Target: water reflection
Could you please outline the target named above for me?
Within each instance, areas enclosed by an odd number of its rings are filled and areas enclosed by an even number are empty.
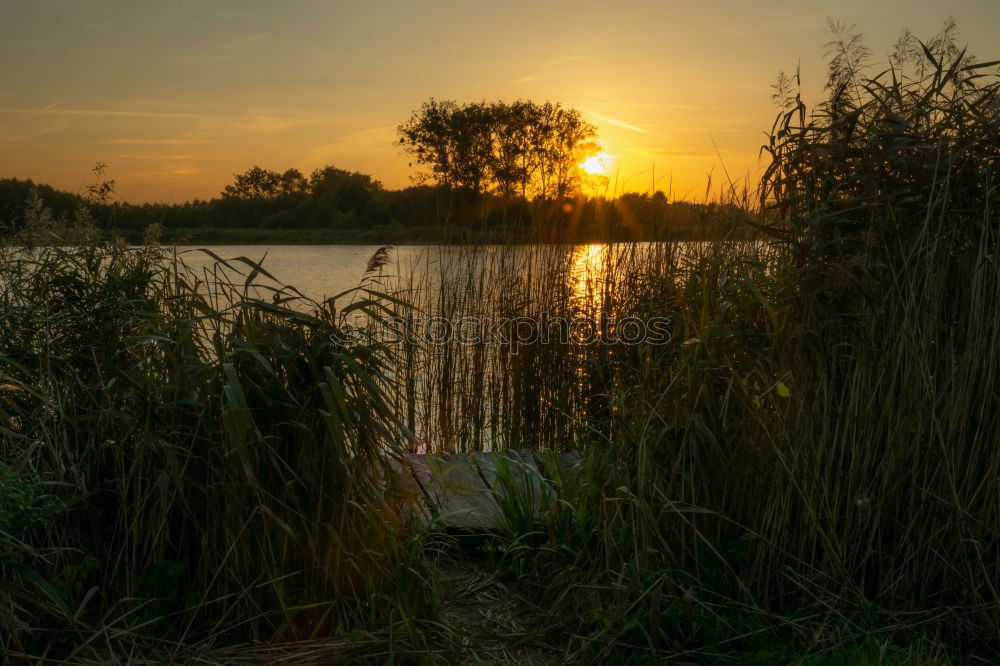
[[[590,244],[573,247],[568,279],[572,294],[572,303],[575,309],[585,312],[591,312],[598,303],[607,266],[608,248],[607,244]]]

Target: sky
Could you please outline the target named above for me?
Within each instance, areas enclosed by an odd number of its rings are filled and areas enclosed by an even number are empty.
[[[371,174],[390,188],[405,187],[415,172],[394,142],[395,127],[430,97],[463,101],[526,99],[559,102],[578,109],[596,126],[608,159],[610,186],[617,191],[665,190],[676,198],[703,199],[707,182],[754,180],[762,164],[757,155],[775,115],[769,91],[778,71],[800,68],[807,103],[820,99],[825,76],[824,49],[828,17],[857,26],[877,58],[883,60],[904,27],[920,37],[931,37],[949,15],[957,19],[961,38],[981,60],[999,59],[1000,0],[837,0],[747,0],[478,1],[182,0],[147,2],[108,0],[0,0],[0,177],[28,178],[76,193],[92,181],[91,168],[99,161],[107,164],[121,200],[179,202],[216,196],[235,174],[255,165],[279,171],[293,166],[306,173],[326,164]]]

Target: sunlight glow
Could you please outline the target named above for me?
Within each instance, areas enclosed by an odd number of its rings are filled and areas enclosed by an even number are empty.
[[[598,301],[601,280],[604,276],[607,256],[607,245],[598,243],[576,246],[573,250],[569,271],[569,282],[573,292],[572,296],[575,306],[585,313],[593,308]]]
[[[603,151],[585,159],[580,165],[581,170],[588,174],[598,176],[606,175],[608,162],[610,156]]]

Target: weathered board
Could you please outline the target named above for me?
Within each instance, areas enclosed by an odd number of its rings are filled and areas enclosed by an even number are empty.
[[[524,450],[509,450],[502,452],[478,452],[463,454],[408,454],[396,470],[398,487],[418,505],[419,513],[437,520],[442,527],[469,530],[488,530],[502,527],[505,519],[502,504],[512,502],[523,508],[531,505],[536,517],[554,497],[550,483],[553,473],[572,474],[582,457],[579,453],[548,454],[536,455]]]

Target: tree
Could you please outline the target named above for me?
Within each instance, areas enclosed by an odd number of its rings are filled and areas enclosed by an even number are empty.
[[[540,104],[529,101],[460,104],[431,99],[397,127],[398,143],[417,163],[427,169],[420,177],[451,189],[466,190],[481,194],[491,193],[504,198],[520,197],[526,199],[565,196],[580,183],[579,164],[588,156],[600,152],[595,126],[583,119],[579,111],[550,103]]]
[[[222,193],[222,198],[251,199],[274,199],[282,194],[282,175],[276,172],[263,169],[258,166],[254,166],[242,174],[234,174],[234,183],[225,187]]]
[[[430,168],[430,174],[421,174],[417,179],[422,181],[432,179],[449,188],[455,185],[454,168],[454,150],[453,127],[457,124],[455,116],[458,105],[452,101],[439,102],[432,98],[424,103],[419,110],[414,112],[408,120],[397,127],[400,146],[420,164]]]
[[[340,169],[333,166],[327,166],[313,171],[309,179],[308,192],[315,198],[323,202],[325,206],[331,207],[344,211],[362,211],[372,199],[374,193],[382,191],[382,183],[369,175]]]
[[[545,132],[541,139],[543,160],[542,169],[547,175],[547,181],[553,189],[552,195],[559,197],[565,196],[578,186],[581,178],[580,164],[585,158],[600,152],[600,146],[597,140],[596,127],[583,119],[579,111],[574,109],[566,109],[558,105],[545,104],[544,111],[545,122],[543,126]]]
[[[308,182],[302,172],[294,168],[290,168],[280,175],[278,183],[279,194],[283,196],[296,196],[308,193]]]

